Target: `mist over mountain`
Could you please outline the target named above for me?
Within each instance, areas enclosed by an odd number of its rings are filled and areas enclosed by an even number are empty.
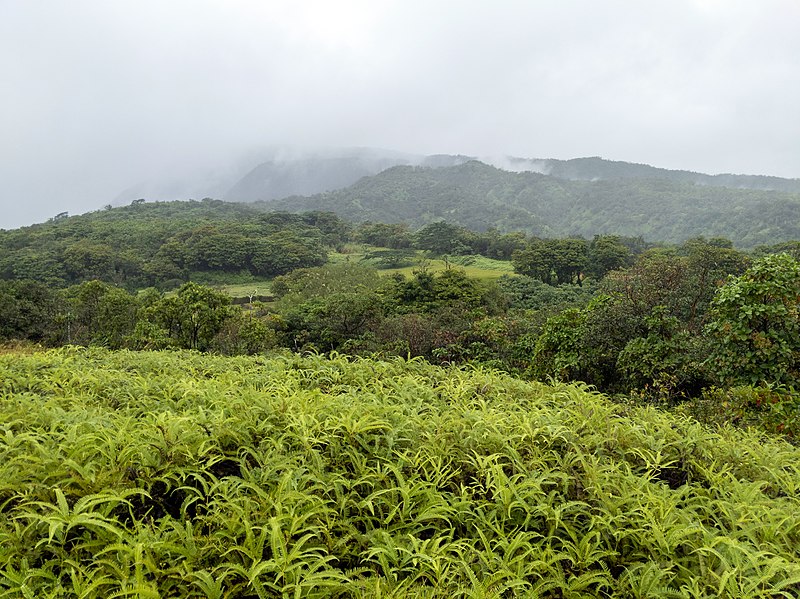
[[[348,187],[363,177],[376,174],[388,168],[401,164],[419,164],[423,157],[395,152],[366,148],[351,149],[320,151],[307,153],[293,152],[281,152],[257,165],[228,189],[222,197],[227,201],[246,202],[278,199],[294,195],[308,195]]]
[[[476,158],[471,156],[439,154],[429,156],[396,152],[388,150],[369,148],[353,148],[349,149],[332,149],[308,153],[298,152],[283,152],[257,165],[229,189],[222,197],[227,201],[246,202],[279,199],[296,195],[308,195],[345,188],[355,183],[363,177],[374,175],[395,166],[406,165],[439,168],[455,166]]]
[[[307,196],[349,187],[363,177],[372,176],[395,166],[411,166],[437,168],[453,167],[475,160],[510,173],[531,172],[568,180],[583,181],[607,181],[631,179],[656,179],[697,185],[792,192],[800,192],[800,180],[766,176],[725,174],[711,175],[689,171],[664,169],[644,164],[606,160],[599,157],[576,158],[568,160],[516,157],[512,156],[424,155],[401,153],[369,148],[359,148],[307,153],[280,154],[258,164],[224,193],[212,196],[231,201],[247,202],[280,199],[291,196]]]
[[[189,168],[155,177],[132,186],[119,193],[111,204],[122,205],[140,198],[156,201],[210,197],[235,202],[271,201],[293,196],[307,196],[343,189],[354,184],[364,177],[373,176],[395,166],[415,166],[435,168],[453,167],[475,160],[510,173],[532,172],[575,181],[608,181],[626,179],[661,179],[673,182],[722,187],[800,192],[800,180],[766,176],[725,174],[711,175],[691,171],[669,170],[648,165],[590,157],[567,160],[517,157],[504,155],[488,156],[452,155],[448,154],[422,155],[375,148],[342,148],[304,149],[285,147],[273,147],[251,152],[248,156],[226,164]]]

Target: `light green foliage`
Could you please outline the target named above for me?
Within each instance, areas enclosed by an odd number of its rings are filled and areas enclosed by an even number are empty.
[[[321,357],[226,358],[189,352],[115,352],[69,348],[40,355],[0,355],[0,595],[8,597],[433,597],[797,597],[800,584],[800,449],[726,427],[714,433],[692,421],[650,409],[622,407],[578,386],[525,383],[486,369],[438,369],[418,360],[385,362]]]
[[[795,384],[799,375],[800,357],[800,263],[787,254],[776,254],[762,258],[743,274],[720,289],[713,301],[713,318],[706,330],[715,340],[715,350],[710,359],[713,366],[723,380],[748,384],[769,383]]]

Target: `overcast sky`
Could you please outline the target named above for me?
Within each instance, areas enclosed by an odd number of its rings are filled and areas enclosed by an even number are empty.
[[[0,0],[0,227],[9,228],[42,221],[65,209],[74,214],[99,208],[139,182],[200,169],[223,170],[256,147],[289,144],[293,146],[370,146],[411,152],[565,158],[594,156],[711,173],[726,172],[800,177],[800,0],[530,0],[526,1],[334,0]]]

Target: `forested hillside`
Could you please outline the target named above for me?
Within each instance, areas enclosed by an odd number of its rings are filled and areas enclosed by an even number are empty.
[[[130,289],[171,282],[175,286],[187,280],[217,273],[230,278],[242,273],[253,276],[275,276],[299,267],[319,265],[325,262],[327,249],[341,238],[343,224],[334,215],[308,214],[304,216],[268,213],[263,205],[237,204],[207,199],[202,201],[151,203],[137,201],[126,207],[108,209],[78,216],[57,218],[45,223],[8,231],[0,230],[0,279],[28,279],[59,286],[95,279],[122,285]]]
[[[274,208],[295,211],[320,210],[332,211],[344,218],[357,221],[402,222],[416,228],[437,220],[445,220],[476,230],[495,228],[504,231],[518,230],[544,237],[583,236],[613,233],[675,243],[697,236],[726,237],[742,248],[800,238],[800,194],[783,192],[698,185],[661,179],[620,178],[594,181],[572,180],[530,172],[515,173],[501,170],[476,161],[460,165],[440,168],[398,166],[371,177],[366,177],[347,189],[306,197],[291,197],[271,203]]]
[[[564,160],[551,159],[529,161],[545,173],[560,178],[582,180],[645,179],[663,179],[671,182],[745,189],[770,190],[798,193],[800,189],[800,179],[790,179],[778,177],[757,175],[723,174],[712,175],[690,171],[665,169],[643,164],[607,160],[597,157],[589,157]],[[524,168],[527,161],[523,159],[511,159],[517,168]]]
[[[294,195],[308,195],[341,189],[356,183],[361,177],[375,175],[386,169],[401,165],[439,168],[456,166],[472,160],[478,160],[504,170],[515,172],[530,171],[549,175],[560,179],[589,181],[631,179],[656,179],[679,183],[747,189],[770,190],[800,193],[800,180],[766,176],[725,174],[711,175],[688,171],[663,169],[644,164],[607,160],[597,157],[578,158],[566,160],[504,156],[480,158],[461,155],[414,155],[372,148],[333,148],[325,151],[276,150],[273,157],[257,165],[234,184],[214,197],[236,202],[247,202],[278,199]]]

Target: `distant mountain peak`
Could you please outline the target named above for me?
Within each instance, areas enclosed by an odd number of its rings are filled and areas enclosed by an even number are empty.
[[[773,190],[794,193],[800,192],[800,180],[763,176],[722,174],[712,175],[689,171],[664,169],[645,164],[610,160],[595,156],[568,159],[526,158],[507,155],[472,156],[459,154],[422,155],[370,147],[321,148],[303,148],[288,146],[272,146],[254,150],[234,168],[191,172],[183,175],[138,184],[120,194],[113,204],[124,204],[141,197],[151,200],[182,199],[212,197],[241,202],[271,201],[294,196],[307,196],[347,188],[365,177],[373,176],[389,168],[402,165],[437,169],[454,167],[474,161],[511,173],[536,173],[564,180],[579,181],[608,181],[638,179],[644,180],[659,179],[677,183],[743,189]]]

